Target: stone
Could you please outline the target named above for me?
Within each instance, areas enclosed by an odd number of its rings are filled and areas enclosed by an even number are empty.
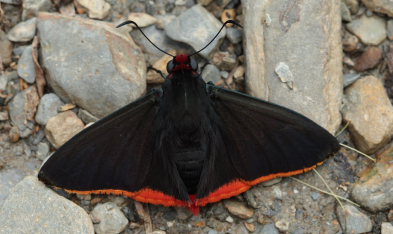
[[[374,166],[365,170],[360,174],[360,178],[353,186],[351,193],[352,198],[358,203],[367,209],[373,212],[378,212],[386,210],[393,206],[393,196],[390,195],[393,194],[393,149],[393,145],[389,145],[382,153],[377,156],[378,161],[374,165]]]
[[[215,17],[199,4],[192,7],[173,20],[165,26],[165,30],[167,34],[171,39],[185,43],[193,47],[196,52],[201,49],[209,43],[218,32],[222,25]],[[219,45],[219,40],[225,36],[225,28],[218,36],[209,46],[199,53],[201,55],[207,58],[210,53]]]
[[[344,35],[342,42],[343,46],[343,50],[347,52],[353,52],[359,49],[360,47],[359,41],[358,37],[357,37],[350,33],[346,31],[345,30]]]
[[[212,59],[212,63],[223,70],[227,71],[231,71],[236,65],[237,62],[236,57],[235,55],[230,53],[226,51],[219,51],[214,53]]]
[[[55,148],[59,149],[58,148],[70,139],[84,128],[84,124],[77,116],[74,112],[70,111],[66,111],[58,114],[55,116],[49,119],[45,128],[45,134],[47,138]]]
[[[24,50],[18,62],[18,67],[17,72],[18,70],[18,75],[28,83],[32,85],[35,81],[36,74],[35,71],[35,65],[33,59],[33,55],[32,46],[27,46]]]
[[[390,40],[393,40],[393,20],[388,20],[387,23],[387,35]]]
[[[347,5],[342,1],[341,4],[341,14],[342,20],[348,22],[352,21],[351,14],[351,13]]]
[[[393,224],[388,222],[383,222],[381,225],[381,234],[392,234],[393,232]]]
[[[88,123],[93,123],[99,120],[99,119],[87,111],[83,109],[79,109],[78,113],[78,117],[85,123],[87,124]]]
[[[121,211],[119,207],[115,204],[111,202],[108,202],[103,204],[99,204],[95,207],[91,213],[92,219],[98,222],[98,223],[94,225],[95,232],[98,234],[115,233],[119,233],[123,231],[127,227],[128,221],[124,214]]]
[[[146,90],[146,64],[141,50],[135,44],[128,34],[116,29],[113,25],[87,19],[68,17],[55,14],[40,13],[38,19],[38,29],[40,36],[42,59],[41,64],[46,71],[46,79],[57,95],[67,103],[73,103],[85,109],[97,117],[101,118],[139,98]]]
[[[224,23],[229,20],[235,20],[236,18],[236,9],[232,9],[234,8],[230,9],[224,9],[221,14],[221,22]],[[234,25],[232,24],[227,24],[226,27],[231,27]]]
[[[32,40],[35,34],[36,30],[37,18],[32,18],[28,20],[17,24],[8,32],[7,36],[10,41],[17,42],[27,42]]]
[[[58,114],[58,111],[60,107],[64,104],[56,94],[52,93],[47,93],[49,94],[46,94],[41,98],[35,118],[36,122],[42,125],[46,125],[49,119],[53,117]]]
[[[256,227],[255,224],[246,222],[244,222],[244,225],[249,232],[255,232],[256,231]]]
[[[275,72],[279,78],[281,82],[285,83],[289,89],[293,89],[294,87],[294,80],[292,72],[290,70],[289,66],[283,62],[279,62],[275,68]]]
[[[45,160],[49,153],[50,147],[48,143],[44,142],[39,142],[37,146],[36,157],[42,160]]]
[[[128,15],[128,20],[129,20],[133,21],[137,23],[139,27],[144,28],[142,27],[146,27],[156,23],[157,21],[158,20],[154,17],[146,13],[140,12],[133,12]]]
[[[13,45],[12,44],[8,39],[5,33],[0,28],[0,58],[2,63],[6,65],[10,64],[12,60]]]
[[[342,110],[343,116],[346,122],[349,122],[349,130],[356,145],[359,150],[366,153],[373,153],[380,147],[386,144],[393,134],[393,108],[391,104],[381,81],[372,76],[367,76],[358,80],[345,90],[345,94],[344,105]]]
[[[341,33],[340,0],[319,0],[307,2],[295,1],[291,5],[284,1],[266,1],[248,0],[242,2],[242,14],[244,18],[244,36],[243,41],[245,57],[246,71],[245,83],[247,92],[251,95],[292,109],[306,116],[333,133],[341,123],[341,116],[340,112],[342,95],[342,58]],[[287,64],[293,76],[295,90],[288,89],[286,84],[281,82],[275,73],[275,68],[281,62]]]
[[[341,206],[337,206],[337,214],[342,228],[344,233],[363,233],[370,232],[372,229],[372,223],[370,218],[355,207],[351,205],[343,205],[344,209],[341,208]]]
[[[22,19],[25,20],[29,19],[38,15],[38,12],[43,11],[49,11],[54,10],[54,7],[51,1],[52,0],[23,0],[23,4]]]
[[[279,231],[283,232],[287,232],[289,229],[290,222],[288,220],[282,219],[280,220],[279,220],[275,222],[275,226]]]
[[[373,11],[378,13],[382,13],[387,15],[391,17],[393,17],[393,2],[389,0],[362,0],[362,3],[369,9]]]
[[[359,37],[359,38],[364,44],[371,45],[377,45],[386,39],[387,34],[386,29],[386,23],[384,19],[378,16],[374,15],[370,17],[363,15],[359,18],[354,20],[346,25],[347,29],[354,34]]]
[[[279,232],[275,226],[275,225],[271,223],[272,224],[265,224],[258,233],[261,234],[279,234]]]
[[[247,219],[251,218],[254,214],[254,210],[245,206],[244,203],[232,200],[225,200],[224,203],[224,205],[229,212],[230,213],[233,215],[243,219]]]
[[[18,127],[22,137],[26,137],[30,134],[32,130],[28,124],[29,121],[33,121],[36,110],[39,103],[39,97],[35,86],[30,86],[30,87],[20,92],[13,98],[9,104],[9,111],[10,117],[14,125]],[[23,134],[27,129],[30,133]]]
[[[378,47],[368,47],[358,58],[356,61],[354,68],[356,71],[361,72],[374,68],[379,62],[382,58],[382,50]]]
[[[168,62],[172,60],[174,58],[173,57],[168,55],[164,55],[154,63],[152,67],[155,69],[159,70],[165,76],[166,73],[167,75],[167,69],[166,69]],[[150,84],[160,84],[164,82],[165,81],[163,77],[158,72],[153,70],[149,70],[148,73],[147,78],[147,82]],[[176,51],[175,50],[171,50],[167,53],[176,55]]]
[[[344,74],[343,78],[344,82],[344,86],[345,88],[352,84],[353,83],[361,77],[362,76],[358,73],[346,73],[348,74]]]
[[[57,194],[40,182],[33,176],[27,176],[13,188],[0,210],[0,233],[79,233],[94,234],[94,230],[93,225],[89,217],[85,211],[74,203]]]
[[[0,121],[4,121],[9,119],[9,116],[7,111],[0,111]]]
[[[242,41],[242,30],[239,29],[234,27],[231,27],[226,29],[226,36],[229,40],[231,43],[236,44]]]
[[[237,67],[233,75],[233,76],[235,79],[236,80],[243,80],[244,78],[245,70],[244,66],[241,65]]]
[[[359,4],[358,0],[344,0],[344,2],[350,10],[352,14],[356,14],[359,10]]]
[[[222,81],[220,74],[220,70],[214,65],[213,64],[210,64],[206,65],[201,74],[202,77],[205,82],[209,82],[210,81],[217,85],[218,85],[223,82]]]
[[[89,18],[96,19],[104,19],[109,13],[111,9],[111,5],[104,0],[76,0],[77,4],[86,9],[88,13]]]

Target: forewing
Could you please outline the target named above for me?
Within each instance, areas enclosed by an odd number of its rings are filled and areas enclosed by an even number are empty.
[[[144,202],[167,205],[175,205],[178,200],[171,196],[170,188],[165,191],[154,190],[164,181],[157,180],[152,182],[158,184],[145,184],[147,174],[152,174],[151,170],[158,170],[151,167],[155,159],[153,154],[154,142],[154,122],[158,106],[157,101],[158,91],[153,91],[144,97],[126,106],[92,125],[81,132],[65,144],[48,159],[42,167],[39,173],[39,179],[50,185],[62,188],[68,191],[82,194],[97,193],[103,193],[122,194]]]
[[[214,187],[207,185],[200,185],[207,188],[199,191],[198,196],[202,205],[235,195],[245,191],[255,184],[278,177],[295,175],[310,170],[322,162],[330,155],[339,149],[339,145],[335,137],[317,124],[302,115],[283,107],[257,99],[247,95],[210,85],[209,91],[212,98],[213,107],[222,123],[217,124],[218,131],[216,135],[221,140],[215,140],[223,143],[217,147],[213,147],[214,161],[223,161],[227,165],[224,169],[217,163],[203,175],[212,180],[230,181]],[[218,174],[213,171],[225,170],[227,179],[215,178]]]

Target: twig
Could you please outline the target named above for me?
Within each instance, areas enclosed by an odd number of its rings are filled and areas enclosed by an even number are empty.
[[[360,154],[364,156],[374,162],[376,162],[376,159],[375,159],[368,155],[354,148],[349,146],[342,143],[340,143],[340,145],[347,148]]]

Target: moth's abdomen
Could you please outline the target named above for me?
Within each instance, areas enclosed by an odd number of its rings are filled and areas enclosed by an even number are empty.
[[[186,186],[189,194],[195,194],[197,189],[204,162],[206,157],[206,152],[198,149],[193,149],[185,150],[183,149],[182,151],[175,153],[175,162],[176,166],[181,178]]]

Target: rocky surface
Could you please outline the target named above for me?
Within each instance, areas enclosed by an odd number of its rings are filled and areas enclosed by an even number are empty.
[[[13,188],[13,189],[0,210],[0,233],[4,234],[11,233],[76,233],[85,234],[94,233],[93,225],[88,215],[83,209],[67,199],[57,195],[57,194],[37,180],[36,176],[30,176],[25,178]]]
[[[251,54],[252,61],[247,60],[247,83],[249,92],[253,95],[290,108],[307,116],[332,132],[336,130],[341,122],[339,110],[342,96],[341,41],[339,34],[340,27],[339,16],[339,1],[316,1],[304,3],[296,2],[289,4],[283,1],[273,1],[269,4],[253,1],[248,1],[242,4],[246,15],[252,16],[252,24],[246,25],[251,27],[250,31],[245,30],[245,50],[247,58]],[[280,63],[285,63],[293,75],[293,84],[294,88],[290,88],[278,78],[275,69]],[[266,12],[263,14],[257,13],[257,11]],[[317,7],[321,5],[326,7]]]
[[[382,83],[375,77],[368,76],[358,80],[348,88],[346,89],[343,110],[342,110],[345,121],[349,122],[349,128],[354,141],[361,151],[369,153],[373,153],[388,142],[393,134],[393,108],[387,96]]]
[[[83,233],[211,233],[357,233],[366,231],[373,234],[390,232],[393,220],[393,206],[391,198],[392,159],[389,126],[382,120],[390,115],[377,108],[391,109],[393,98],[393,21],[386,10],[392,4],[383,0],[351,0],[335,1],[319,0],[314,2],[288,1],[226,0],[222,1],[200,0],[125,1],[53,0],[2,0],[0,12],[0,53],[2,61],[0,72],[0,229],[4,221],[1,215],[13,216],[12,231],[33,228],[35,233],[78,233],[79,228],[85,228]],[[43,186],[33,178],[21,182],[25,190],[50,191],[52,196],[43,202],[32,195],[24,196],[23,212],[7,201],[26,193],[15,187],[26,175],[35,175],[43,161],[71,136],[82,129],[84,125],[95,121],[143,94],[146,88],[157,87],[164,80],[155,70],[145,70],[148,65],[166,74],[166,63],[172,58],[155,49],[134,26],[126,26],[116,30],[114,26],[128,19],[138,21],[147,36],[162,49],[171,53],[191,53],[198,48],[192,43],[199,42],[202,48],[210,39],[200,32],[214,33],[224,20],[237,19],[244,28],[228,25],[213,48],[202,56],[196,55],[202,77],[221,86],[241,91],[247,91],[253,95],[282,103],[294,109],[298,108],[308,115],[313,114],[332,131],[341,123],[333,111],[340,109],[347,118],[348,102],[342,108],[339,97],[344,86],[346,95],[356,94],[351,109],[355,122],[338,137],[340,142],[376,152],[377,163],[346,149],[341,150],[317,169],[331,189],[339,195],[356,201],[360,208],[343,201],[344,211],[334,198],[290,178],[277,179],[263,183],[240,195],[202,208],[200,216],[195,216],[187,209],[180,207],[174,208],[141,204],[119,196],[61,194],[85,210],[68,212],[63,204],[66,200]],[[32,220],[28,210],[41,205],[47,207],[36,210],[53,214],[47,229],[34,226],[46,220]],[[328,190],[316,173],[310,172],[295,178],[324,190]],[[61,223],[70,220],[77,220],[71,231]],[[369,85],[358,85],[370,75],[375,79]],[[180,23],[193,25],[185,30],[179,25],[170,25],[180,19]],[[171,39],[168,35],[168,30],[178,30],[177,35]],[[37,51],[38,57],[28,57],[30,48]],[[128,33],[142,49],[143,54],[129,37]],[[33,21],[38,17],[38,31]],[[18,39],[12,41],[7,38],[11,35]],[[26,24],[30,18],[34,24]],[[52,14],[37,12],[57,12]],[[58,227],[54,232],[52,226]]]
[[[146,85],[145,78],[145,72],[146,66],[140,49],[133,43],[132,39],[114,28],[114,25],[100,24],[94,21],[41,13],[38,20],[38,30],[40,35],[43,59],[42,64],[47,71],[48,82],[55,91],[64,101],[76,103],[98,117],[102,117],[138,98],[145,90]],[[75,31],[83,32],[75,35]]]

